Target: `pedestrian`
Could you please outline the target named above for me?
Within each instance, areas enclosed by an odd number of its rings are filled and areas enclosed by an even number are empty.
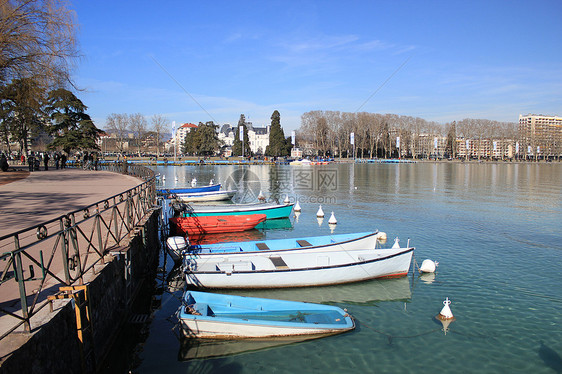
[[[67,155],[64,153],[62,153],[61,158],[61,169],[65,169],[66,167]]]
[[[60,155],[58,151],[56,153],[55,151],[54,157],[55,167],[58,171],[59,167],[60,159]]]
[[[97,169],[98,163],[98,156],[97,152],[94,152],[92,156],[93,158],[94,171],[95,170],[99,170]]]
[[[34,155],[32,151],[28,157],[28,164],[29,172],[33,172],[34,170],[34,163],[35,165],[34,159]]]
[[[0,169],[4,172],[8,171],[9,167],[9,165],[7,159],[7,158],[3,152],[2,155],[0,157]]]
[[[43,156],[43,160],[45,171],[49,170],[48,169],[48,163],[50,159],[50,158],[47,152],[45,152]]]
[[[20,158],[21,162],[21,165],[25,165],[26,161],[26,158],[24,154],[22,153]]]

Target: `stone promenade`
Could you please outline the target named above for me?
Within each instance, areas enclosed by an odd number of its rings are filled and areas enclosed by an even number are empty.
[[[36,171],[29,173],[23,167],[14,171],[0,172],[0,237],[8,234],[40,223],[86,206],[117,194],[134,187],[143,181],[133,177],[111,172],[101,171],[87,171],[79,169],[60,169],[56,170],[52,168],[47,171]]]
[[[53,169],[29,172],[26,167],[16,166],[5,172],[0,171],[0,237],[13,233],[85,207],[102,200],[121,193],[142,183],[142,180],[126,175],[104,171],[89,171],[78,169]],[[29,336],[25,334],[12,334],[0,342],[0,365],[5,358],[27,340]],[[4,284],[0,290],[0,305],[9,305],[18,300],[18,284],[12,281]],[[0,334],[6,332],[13,321],[5,325],[5,320],[11,320],[6,316],[0,314]],[[0,252],[4,252],[9,249],[0,248]]]

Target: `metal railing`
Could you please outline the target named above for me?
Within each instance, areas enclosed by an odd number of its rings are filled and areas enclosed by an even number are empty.
[[[122,173],[140,178],[145,181],[133,188],[83,208],[28,228],[0,237],[0,320],[2,328],[0,340],[15,331],[22,328],[29,333],[32,329],[32,318],[48,304],[47,298],[58,291],[59,287],[85,283],[85,278],[96,271],[96,267],[105,264],[107,254],[126,245],[134,229],[155,210],[160,208],[156,203],[155,173],[150,169],[141,166],[124,163],[105,163],[98,165],[98,169]]]

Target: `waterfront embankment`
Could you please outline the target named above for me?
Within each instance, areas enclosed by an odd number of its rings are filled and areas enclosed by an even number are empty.
[[[0,373],[48,372],[95,372],[102,361],[120,324],[128,314],[137,290],[146,277],[148,267],[155,267],[158,249],[158,210],[153,210],[152,187],[139,188],[144,180],[128,175],[114,172],[73,169],[28,172],[18,170],[0,173],[0,244],[2,259],[0,298]],[[14,328],[14,323],[22,317],[25,322]],[[61,291],[61,286],[66,287],[70,292]]]

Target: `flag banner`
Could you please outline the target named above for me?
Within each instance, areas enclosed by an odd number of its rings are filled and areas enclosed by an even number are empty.
[[[397,137],[396,140],[396,147],[399,148],[400,148],[400,137]]]
[[[354,134],[352,131],[350,134],[350,141],[351,145],[354,145]]]
[[[239,128],[240,132],[239,130],[239,140],[242,141],[244,140],[244,128],[245,127],[241,126]]]
[[[296,132],[294,131],[293,130],[291,134],[292,144],[295,145],[296,143]]]

